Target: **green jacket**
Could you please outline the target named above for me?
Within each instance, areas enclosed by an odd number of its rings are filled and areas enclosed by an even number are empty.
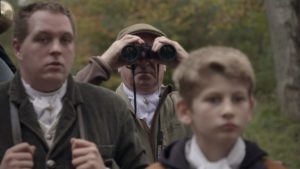
[[[149,128],[143,120],[134,117],[137,126],[139,137],[141,140],[146,151],[148,158],[151,162],[157,161],[160,154],[164,147],[177,140],[183,138],[187,135],[187,130],[177,119],[175,112],[175,105],[177,94],[177,92],[172,91],[171,86],[165,86],[161,88],[160,100],[155,112],[152,123],[151,128]],[[120,85],[115,92],[122,97],[126,102],[128,106],[131,110],[133,116],[135,116],[133,112],[134,112],[133,108],[127,96],[124,92]]]
[[[124,101],[112,92],[106,89],[73,81],[72,77],[69,77],[68,82],[67,91],[63,99],[63,106],[55,135],[55,138],[52,147],[48,147],[37,119],[33,106],[29,100],[20,78],[20,74],[18,72],[12,81],[7,82],[0,84],[0,105],[1,109],[0,114],[0,161],[2,159],[6,150],[14,145],[13,141],[12,126],[16,125],[11,123],[9,103],[12,102],[16,107],[18,111],[19,120],[21,128],[21,137],[23,142],[27,142],[36,146],[36,150],[34,154],[34,169],[44,169],[47,167],[61,169],[70,169],[74,168],[71,163],[72,158],[71,149],[70,138],[75,137],[80,138],[77,106],[80,106],[82,114],[83,126],[83,130],[86,136],[86,139],[95,143],[99,150],[108,167],[112,167],[112,163],[116,164],[123,169],[139,169],[143,168],[147,165],[146,160],[145,152],[142,148],[134,130],[134,124],[131,116],[128,116],[129,111]]]
[[[150,162],[158,161],[158,157],[162,149],[167,145],[174,141],[185,137],[189,133],[187,129],[177,120],[175,112],[175,101],[178,96],[177,92],[172,91],[171,86],[162,87],[159,105],[156,109],[151,129],[148,128],[144,121],[134,117],[137,128],[139,137],[141,140],[146,150],[146,153]],[[111,68],[105,64],[95,57],[92,57],[88,65],[78,72],[76,76],[76,79],[83,82],[86,82],[98,85],[103,81],[108,80],[112,72]],[[126,95],[119,85],[116,93],[124,99],[130,109],[132,110],[130,114],[134,116],[133,109]],[[159,144],[160,141],[163,144]]]

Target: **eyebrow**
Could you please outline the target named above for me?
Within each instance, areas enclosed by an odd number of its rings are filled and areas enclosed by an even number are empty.
[[[49,35],[53,34],[51,31],[43,30],[41,30],[37,32],[36,35],[41,34],[51,34]],[[59,32],[59,34],[66,35],[74,36],[75,35],[70,32],[66,31],[63,32]]]

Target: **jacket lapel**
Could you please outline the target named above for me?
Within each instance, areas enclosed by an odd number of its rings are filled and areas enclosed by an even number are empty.
[[[69,100],[64,100],[63,104],[63,108],[61,111],[61,117],[60,117],[58,125],[56,129],[55,138],[49,153],[52,157],[64,150],[68,146],[70,146],[70,138],[73,137],[78,137],[75,132],[74,127],[76,120],[76,114],[77,114],[72,104]]]
[[[83,103],[83,101],[80,90],[70,75],[68,79],[68,84],[66,93],[63,99],[63,107],[60,113],[60,117],[57,128],[56,129],[55,138],[51,148],[49,154],[53,157],[60,153],[61,152],[66,150],[66,147],[71,147],[70,140],[73,137],[79,137],[79,132],[77,120],[77,113],[78,113],[75,108]],[[68,151],[71,148],[67,148]]]
[[[34,133],[36,134],[38,138],[42,141],[45,146],[47,147],[47,144],[44,138],[42,129],[41,129],[37,119],[37,117],[33,108],[33,106],[29,100],[25,100],[20,106],[19,111],[20,122],[28,128]]]
[[[43,135],[43,133],[38,123],[37,117],[32,104],[29,100],[24,88],[24,87],[21,81],[21,77],[18,71],[12,81],[9,89],[10,101],[12,103],[15,105],[18,111],[20,123],[21,123],[34,133],[41,141],[44,145],[46,147],[48,146],[47,145]]]
[[[116,90],[116,93],[126,102],[127,106],[131,111],[134,115],[134,111],[133,107],[130,102],[127,95],[125,93],[122,87],[122,83]]]

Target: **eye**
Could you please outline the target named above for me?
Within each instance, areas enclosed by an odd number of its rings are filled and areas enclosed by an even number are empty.
[[[205,98],[205,101],[210,103],[213,104],[218,104],[222,102],[222,98],[219,96],[209,96]]]
[[[39,35],[35,37],[34,40],[34,41],[44,45],[49,43],[51,40],[51,38],[49,36],[45,35]]]
[[[73,42],[73,40],[72,36],[68,35],[63,35],[65,36],[62,36],[60,40],[62,44],[67,45]]]
[[[232,99],[233,104],[234,103],[238,103],[242,102],[246,100],[246,97],[241,95],[236,95],[238,96],[233,96]]]

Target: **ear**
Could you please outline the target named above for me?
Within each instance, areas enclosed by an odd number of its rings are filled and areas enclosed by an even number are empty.
[[[251,120],[253,115],[254,109],[256,105],[256,101],[253,96],[250,96],[249,103],[249,109],[248,118],[250,122]]]
[[[20,55],[20,51],[22,43],[18,40],[19,39],[14,38],[12,44],[13,47],[15,52],[15,56],[16,56],[18,60],[22,60],[22,56]]]
[[[176,104],[176,112],[178,120],[182,123],[186,125],[191,125],[192,120],[190,111],[188,104],[185,102],[187,101],[185,101],[181,99],[182,100],[179,100]]]

